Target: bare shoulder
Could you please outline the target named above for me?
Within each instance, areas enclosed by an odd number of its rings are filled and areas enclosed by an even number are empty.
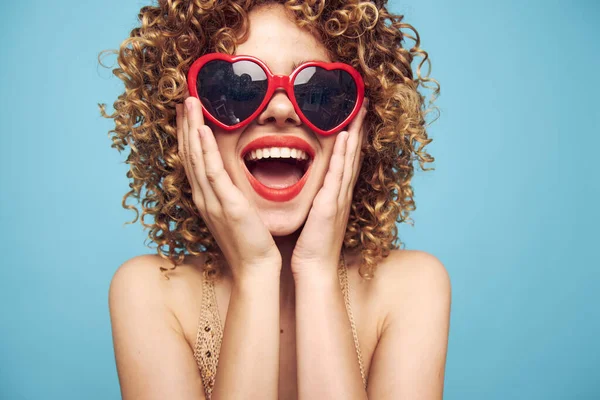
[[[137,305],[148,304],[156,304],[164,302],[161,289],[162,283],[160,282],[162,277],[158,264],[157,256],[151,255],[141,255],[132,258],[124,262],[116,271],[111,281],[109,291],[109,304],[112,315],[115,308],[133,307]]]
[[[186,256],[183,262],[175,268],[172,263],[155,254],[146,254],[134,257],[124,262],[116,271],[111,281],[109,292],[109,304],[111,312],[117,307],[130,309],[134,312],[139,307],[143,307],[149,310],[164,310],[174,329],[181,333],[185,333],[183,327],[187,318],[187,314],[196,312],[194,306],[201,297],[203,256]]]
[[[111,281],[109,292],[109,304],[115,356],[123,399],[135,398],[156,399],[168,398],[189,399],[203,399],[203,391],[196,364],[182,325],[179,304],[185,296],[192,296],[195,280],[201,273],[196,267],[195,263],[184,263],[168,273],[168,280],[161,271],[161,267],[169,270],[173,266],[157,255],[140,255],[127,260],[116,271]]]
[[[162,276],[160,269],[161,266],[160,259],[157,255],[146,254],[137,256],[125,261],[116,271],[111,281],[110,290],[111,294],[115,293],[126,292],[126,288],[144,292],[151,292],[159,287]]]
[[[417,398],[442,399],[446,355],[448,341],[451,292],[449,274],[440,260],[427,252],[412,250],[394,250],[380,263],[375,272],[379,297],[384,315],[382,332],[373,355],[369,377],[368,397],[378,399]]]
[[[450,284],[449,274],[441,261],[435,256],[429,253],[418,250],[392,250],[387,258],[382,261],[376,270],[376,274],[380,273],[385,276],[385,281],[395,285],[404,285],[412,287],[416,285],[420,288],[438,285],[445,286]]]
[[[435,304],[444,306],[449,303],[451,295],[451,285],[449,273],[443,264],[435,255],[419,250],[393,250],[386,259],[381,262],[375,273],[380,283],[382,293],[388,312],[418,312]]]
[[[425,284],[432,279],[438,283],[444,282],[449,283],[449,275],[443,263],[435,256],[426,252],[418,250],[392,250],[386,260],[383,264],[385,269],[401,278],[405,280],[411,280],[410,284]]]
[[[144,297],[148,296],[158,300],[167,301],[173,295],[185,289],[190,289],[197,284],[202,275],[202,262],[201,257],[186,256],[185,261],[180,265],[174,268],[173,264],[157,255],[151,254],[147,254],[134,257],[124,262],[116,271],[111,281],[110,290],[110,295],[123,295],[135,293]]]
[[[115,273],[115,277],[126,276],[132,274],[144,276],[149,278],[153,276],[157,278],[164,278],[164,274],[161,273],[161,270],[169,270],[168,274],[169,278],[173,277],[177,279],[186,275],[198,273],[201,269],[203,256],[185,256],[184,262],[175,268],[171,262],[162,258],[156,254],[142,254],[134,257],[124,262]]]

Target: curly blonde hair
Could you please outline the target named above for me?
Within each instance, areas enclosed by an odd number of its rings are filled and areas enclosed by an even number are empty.
[[[365,82],[365,94],[369,101],[369,109],[365,120],[366,142],[363,146],[364,159],[355,189],[343,245],[347,249],[360,249],[360,275],[367,280],[372,278],[378,262],[400,246],[396,222],[414,223],[408,214],[416,208],[411,184],[416,160],[424,171],[424,164],[435,161],[424,149],[431,141],[426,132],[425,116],[438,107],[426,108],[426,98],[417,90],[420,85],[433,90],[430,105],[438,97],[440,88],[437,81],[429,77],[431,66],[427,53],[421,49],[418,32],[410,25],[402,22],[404,16],[390,13],[385,6],[386,1],[334,0],[289,0],[285,1],[245,0],[159,0],[156,5],[142,7],[138,16],[142,26],[134,28],[118,50],[105,50],[99,54],[99,63],[103,54],[117,54],[118,67],[112,73],[124,82],[125,90],[113,104],[115,112],[108,116],[104,104],[99,104],[102,117],[115,119],[115,129],[110,131],[113,148],[121,152],[127,145],[131,148],[126,161],[131,167],[126,176],[132,180],[121,204],[124,208],[134,210],[137,216],[128,224],[135,223],[140,216],[137,207],[126,204],[131,196],[139,201],[143,190],[141,224],[150,230],[148,238],[157,244],[157,253],[174,266],[181,264],[186,250],[191,255],[206,254],[206,276],[219,276],[225,258],[194,205],[182,162],[178,154],[175,105],[183,101],[187,87],[186,74],[195,59],[208,52],[235,53],[236,44],[246,40],[248,32],[248,12],[254,7],[270,3],[282,3],[298,24],[319,38],[334,60],[350,64],[360,72]],[[417,55],[423,57],[414,74],[410,64]],[[415,41],[409,50],[402,47],[406,37]],[[420,68],[429,61],[429,72],[422,77]],[[155,218],[151,224],[144,220],[148,214]],[[401,29],[411,30],[415,36],[404,33]]]

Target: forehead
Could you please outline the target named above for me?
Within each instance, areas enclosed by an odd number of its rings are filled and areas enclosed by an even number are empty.
[[[286,12],[283,5],[272,5],[267,7],[254,8],[249,14],[249,35],[246,41],[237,45],[236,54],[241,55],[251,55],[264,61],[274,74],[290,74],[294,65],[304,61],[319,61],[332,62],[326,49],[320,41],[308,31],[298,27]]]

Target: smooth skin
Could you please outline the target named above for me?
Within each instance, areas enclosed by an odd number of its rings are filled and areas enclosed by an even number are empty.
[[[199,100],[190,97],[176,107],[179,154],[199,212],[216,239],[228,262],[226,278],[230,288],[218,370],[212,400],[257,398],[266,399],[442,399],[449,324],[451,290],[448,274],[438,259],[422,251],[394,251],[377,267],[377,277],[360,289],[355,259],[349,258],[349,267],[359,304],[352,303],[358,309],[368,303],[372,308],[372,319],[360,318],[359,332],[373,331],[373,347],[364,352],[369,383],[367,392],[363,388],[350,328],[338,282],[336,270],[354,189],[362,160],[360,149],[364,139],[362,124],[367,109],[363,108],[344,133],[322,138],[304,128],[284,93],[279,92],[253,124],[232,133],[213,130],[203,122]],[[201,261],[190,257],[165,281],[157,270],[163,263],[157,256],[145,255],[128,260],[117,271],[111,283],[109,297],[115,354],[123,399],[204,399],[203,389],[192,348],[197,321],[189,310],[198,311]],[[304,137],[316,150],[312,173],[302,193],[289,204],[269,204],[252,191],[241,170],[238,150],[255,137],[274,132]],[[291,22],[281,6],[252,10],[249,39],[238,46],[238,54],[250,54],[265,60],[274,73],[289,74],[294,63],[307,59],[330,61],[321,43]]]

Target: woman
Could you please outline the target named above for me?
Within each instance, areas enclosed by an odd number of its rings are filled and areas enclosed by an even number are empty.
[[[403,48],[402,17],[390,14],[382,2],[330,1],[326,2],[166,1],[141,9],[141,25],[121,47],[116,75],[125,81],[126,91],[115,104],[115,122],[114,147],[130,145],[131,189],[127,196],[138,197],[146,185],[142,223],[151,229],[150,239],[158,244],[158,255],[143,255],[127,261],[118,269],[111,283],[109,301],[117,366],[123,399],[442,399],[450,307],[450,283],[444,267],[435,257],[424,252],[398,249],[395,221],[405,221],[414,206],[411,184],[414,159],[422,163],[434,161],[423,149],[429,142],[424,126],[424,101],[416,86],[432,79],[413,76],[410,64],[415,54],[428,55],[416,45],[410,51]],[[144,223],[145,213],[154,216],[153,224]]]

